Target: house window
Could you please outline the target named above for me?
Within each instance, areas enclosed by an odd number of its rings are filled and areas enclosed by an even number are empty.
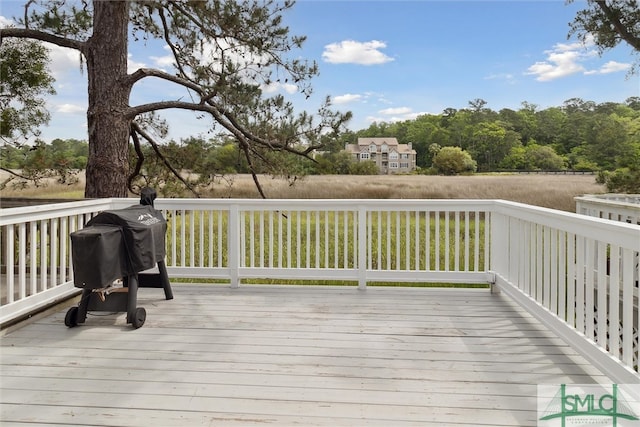
[[[384,153],[388,152],[388,145],[385,143],[383,143],[381,147],[381,152]]]
[[[409,157],[409,155],[407,154],[402,154],[401,157],[403,159],[408,159]]]
[[[375,144],[371,144],[369,147],[369,152],[373,153],[377,151],[377,148]]]
[[[369,153],[360,153],[360,158],[361,160],[368,159],[369,159]]]
[[[400,163],[400,168],[408,169],[409,167],[409,163]]]
[[[398,168],[398,163],[396,162],[390,162],[389,164],[389,168]]]
[[[389,154],[389,158],[392,159],[398,159],[398,154],[397,152],[393,152]]]

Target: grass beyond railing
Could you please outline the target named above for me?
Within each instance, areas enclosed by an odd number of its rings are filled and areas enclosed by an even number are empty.
[[[485,266],[485,221],[483,212],[433,212],[429,211],[383,212],[369,212],[367,222],[368,270],[391,270],[480,271],[480,266]],[[242,265],[249,267],[305,268],[355,268],[357,222],[355,213],[347,211],[256,211],[243,214],[241,221],[243,225]],[[223,211],[180,211],[166,211],[168,225],[169,265],[195,267],[228,266],[227,248],[228,238],[228,215]]]
[[[482,205],[490,205],[490,201],[408,201],[386,200],[373,201],[315,200],[239,200],[163,199],[158,204],[168,221],[167,266],[174,277],[208,278],[229,278],[234,271],[241,279],[356,280],[363,286],[367,282],[444,282],[442,273],[460,273],[448,279],[458,283],[487,283],[488,258],[485,254],[489,239],[486,229],[488,214]]]

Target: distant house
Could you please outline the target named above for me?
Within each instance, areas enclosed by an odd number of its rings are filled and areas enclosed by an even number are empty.
[[[354,160],[358,162],[365,161],[369,161],[374,162],[377,166],[380,174],[385,174],[408,173],[416,169],[416,152],[412,147],[412,143],[404,144],[399,144],[396,138],[384,137],[375,137],[373,138],[358,138],[357,144],[346,144],[345,151],[352,155]]]

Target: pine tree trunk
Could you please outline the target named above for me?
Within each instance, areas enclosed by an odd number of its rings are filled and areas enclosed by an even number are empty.
[[[89,152],[86,173],[85,197],[91,198],[110,197],[127,197],[127,177],[129,169],[128,162],[129,153],[128,145],[130,122],[125,116],[128,105],[130,90],[124,81],[127,74],[128,32],[128,16],[129,8],[128,1],[114,0],[107,1],[95,0],[93,4],[94,10],[94,23],[93,34],[90,39],[86,53],[88,80],[88,106],[87,117],[89,144]]]

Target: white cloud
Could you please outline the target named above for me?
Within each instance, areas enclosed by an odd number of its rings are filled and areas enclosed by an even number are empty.
[[[156,67],[164,70],[170,67],[172,67],[175,62],[174,56],[170,55],[166,55],[164,56],[151,56],[150,59],[154,61],[153,62]]]
[[[60,47],[59,46],[47,43],[46,46],[49,50],[49,55],[50,59],[49,68],[56,81],[64,81],[65,77],[73,75],[73,79],[77,79],[77,73],[79,73],[81,69],[81,55],[77,50]]]
[[[365,119],[365,120],[367,123],[371,123],[378,122],[378,123],[382,122],[386,122],[389,120],[382,117],[371,116],[367,116]]]
[[[552,49],[544,52],[547,56],[546,60],[537,62],[529,67],[525,74],[530,75],[535,75],[537,81],[549,81],[564,77],[578,73],[582,73],[586,75],[597,74],[604,74],[628,70],[631,65],[610,61],[597,70],[587,70],[582,63],[592,58],[598,57],[598,53],[593,47],[595,44],[592,36],[586,39],[583,43],[558,43],[554,45]]]
[[[367,42],[360,42],[352,40],[346,40],[341,42],[326,45],[322,57],[326,62],[337,64],[338,63],[350,63],[364,65],[374,65],[386,63],[395,60],[379,50],[386,48],[386,43],[380,41],[374,40]]]
[[[297,92],[298,88],[296,85],[288,83],[283,84],[278,82],[273,82],[268,85],[262,85],[261,88],[263,92],[268,94],[283,91],[289,94],[293,94]]]
[[[535,80],[542,81],[550,81],[555,79],[564,77],[584,71],[586,69],[579,63],[584,55],[577,51],[567,50],[561,47],[560,49],[555,49],[551,51],[545,51],[548,55],[546,61],[537,62],[529,67],[525,74],[537,76]]]
[[[359,101],[363,99],[363,95],[356,94],[352,94],[348,93],[348,94],[341,95],[333,97],[332,102],[336,105],[348,104],[349,103]]]
[[[147,65],[145,63],[134,61],[132,59],[132,54],[130,53],[128,54],[127,69],[129,73],[131,73],[141,68],[143,68]]]
[[[65,103],[67,104],[60,104],[55,106],[55,111],[59,113],[72,114],[86,113],[88,107],[79,105]]]
[[[511,84],[515,83],[515,77],[513,74],[507,73],[500,73],[496,74],[492,74],[485,77],[485,80],[501,80]]]
[[[409,120],[413,120],[422,115],[429,114],[433,114],[426,112],[414,112],[411,108],[407,107],[398,107],[396,108],[389,108],[377,111],[380,116],[367,116],[366,121],[370,123],[377,122],[385,122],[390,123]]]
[[[149,57],[152,61],[155,67],[165,71],[168,69],[173,68],[174,64],[175,64],[175,60],[174,56],[170,53],[170,48],[167,44],[162,48],[169,53],[167,55],[159,56],[151,56]]]
[[[621,63],[614,61],[609,61],[603,65],[603,66],[596,70],[591,70],[584,73],[588,75],[595,74],[607,74],[617,72],[627,71],[631,68],[631,64],[627,63]]]
[[[389,115],[403,115],[410,114],[412,110],[408,107],[399,107],[395,108],[390,108],[384,109],[379,111],[380,114]]]
[[[0,26],[5,27],[15,26],[16,23],[12,20],[3,16],[0,15]]]

